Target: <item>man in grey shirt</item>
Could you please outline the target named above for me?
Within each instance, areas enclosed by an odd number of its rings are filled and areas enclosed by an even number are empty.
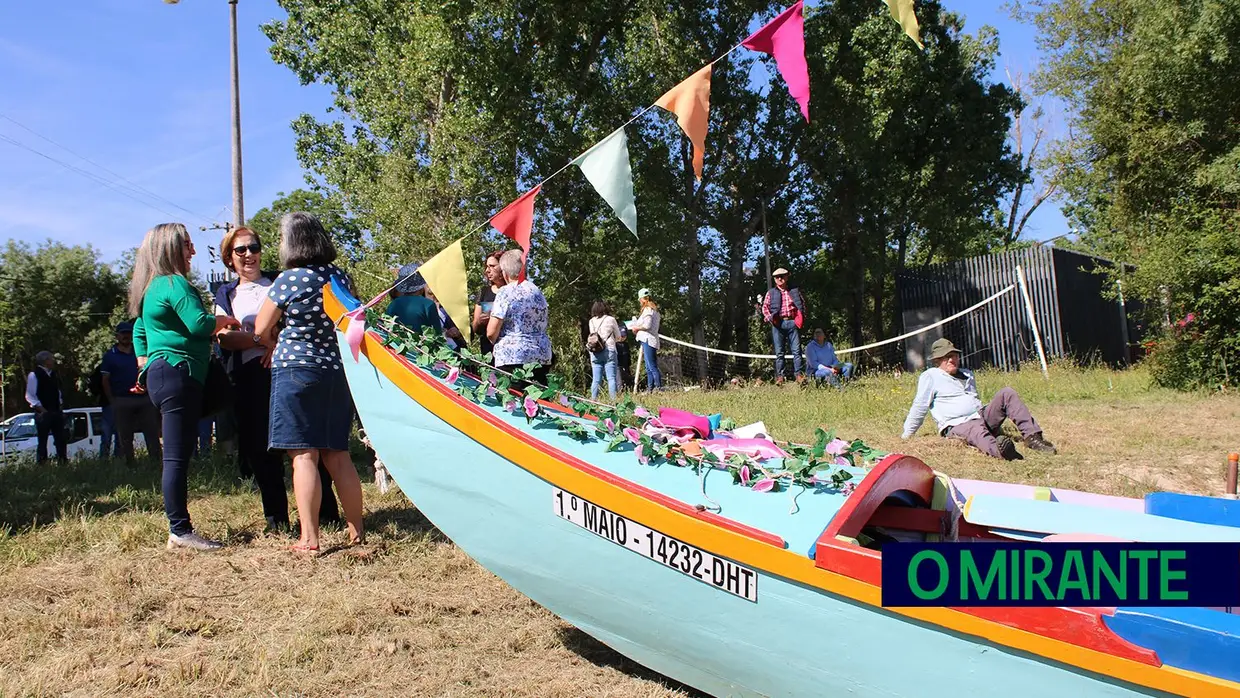
[[[941,338],[932,343],[930,359],[934,365],[920,375],[916,396],[905,422],[902,437],[907,439],[913,436],[921,426],[928,412],[935,418],[940,436],[958,438],[991,456],[1008,460],[1021,458],[1010,438],[1002,434],[1001,425],[1009,417],[1020,430],[1025,444],[1031,449],[1053,454],[1058,452],[1054,446],[1043,438],[1042,430],[1014,389],[1006,387],[999,390],[989,404],[982,406],[972,372],[960,367],[960,352],[947,338]]]

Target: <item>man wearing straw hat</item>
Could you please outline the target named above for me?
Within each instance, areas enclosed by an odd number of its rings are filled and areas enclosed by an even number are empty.
[[[805,306],[803,297],[798,288],[790,288],[787,269],[780,267],[773,274],[775,287],[768,290],[762,305],[762,314],[766,322],[771,325],[774,345],[776,384],[784,382],[784,357],[786,353],[792,353],[794,378],[799,382],[804,379],[799,338],[799,329],[803,323]]]
[[[960,367],[960,352],[948,338],[940,338],[932,344],[930,358],[934,365],[920,375],[916,396],[905,422],[902,438],[907,439],[913,436],[921,426],[928,411],[934,417],[940,436],[957,438],[993,457],[1013,460],[1021,458],[1012,439],[1002,434],[1001,427],[1004,419],[1011,419],[1019,429],[1027,446],[1034,450],[1052,454],[1057,453],[1055,447],[1043,438],[1042,429],[1033,418],[1024,402],[1012,387],[1001,388],[987,406],[981,403],[972,372]]]

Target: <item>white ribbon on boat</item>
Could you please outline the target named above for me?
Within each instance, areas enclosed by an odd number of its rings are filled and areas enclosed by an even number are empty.
[[[968,308],[937,322],[899,336],[860,346],[834,350],[837,355],[852,353],[874,348],[900,341],[925,332],[952,321],[977,309],[1016,289],[1016,283],[1010,285]],[[708,353],[720,354],[743,358],[768,359],[777,359],[779,355],[771,354],[752,354],[736,352],[697,345],[670,337],[659,333],[658,337],[660,341],[666,341],[685,347],[702,350]],[[792,358],[792,354],[785,354],[785,358]]]

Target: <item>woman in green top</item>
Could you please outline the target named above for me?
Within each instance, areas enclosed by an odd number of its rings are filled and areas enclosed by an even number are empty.
[[[148,395],[161,414],[163,442],[162,493],[170,530],[167,549],[213,550],[222,547],[221,543],[207,539],[194,532],[187,507],[187,470],[196,440],[212,339],[217,332],[240,325],[235,318],[209,314],[198,290],[186,278],[195,249],[185,226],[179,223],[163,223],[148,231],[137,253],[129,294],[129,312],[137,318],[134,329],[134,347]]]

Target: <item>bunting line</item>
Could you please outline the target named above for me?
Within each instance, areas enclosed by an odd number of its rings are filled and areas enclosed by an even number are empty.
[[[804,45],[803,0],[798,0],[758,30],[714,59],[660,97],[656,102],[644,107],[608,135],[543,179],[486,221],[475,226],[449,246],[457,245],[489,225],[521,246],[523,262],[528,260],[535,199],[542,186],[575,164],[629,230],[636,235],[636,207],[624,129],[656,107],[661,107],[676,115],[682,129],[693,144],[693,163],[697,181],[701,181],[704,162],[706,128],[708,121],[710,76],[712,67],[741,47],[772,56],[790,94],[798,104],[802,114],[808,123],[809,81]],[[914,11],[914,0],[885,0],[891,15],[920,48],[925,48],[918,35],[919,27]],[[364,307],[369,307],[406,279],[400,279]]]

